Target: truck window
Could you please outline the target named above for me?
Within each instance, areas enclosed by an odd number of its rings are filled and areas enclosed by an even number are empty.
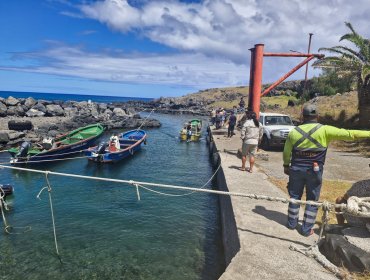
[[[287,116],[266,116],[265,119],[265,125],[293,125],[291,119]]]

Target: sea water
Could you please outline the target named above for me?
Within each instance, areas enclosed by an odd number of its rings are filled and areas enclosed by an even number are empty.
[[[172,191],[167,189],[151,188],[165,194],[158,194],[141,189],[139,201],[134,187],[124,184],[49,175],[51,185],[60,260],[56,254],[48,195],[46,190],[40,196],[41,200],[35,198],[42,187],[46,186],[45,175],[21,171],[0,169],[1,183],[8,183],[13,185],[15,189],[14,195],[9,201],[12,208],[5,213],[8,223],[15,228],[11,230],[12,234],[0,233],[0,279],[193,279],[218,279],[224,268],[218,200],[216,195],[199,193],[183,196],[170,196],[166,194],[185,194],[189,191]],[[193,187],[200,187],[209,180],[214,171],[210,163],[208,148],[204,139],[196,143],[179,142],[178,133],[190,116],[152,115],[163,123],[161,128],[147,130],[148,138],[147,145],[132,157],[114,164],[100,164],[88,162],[86,157],[34,166],[38,169],[100,177],[142,181]],[[0,153],[0,162],[7,161],[10,157],[5,153]],[[112,132],[107,132],[101,139],[108,138]],[[212,188],[212,182],[205,187]],[[0,227],[4,226],[0,220]]]
[[[144,101],[144,102],[153,100],[152,98],[132,97],[113,96],[91,95],[72,94],[52,93],[28,92],[20,92],[4,91],[0,91],[0,97],[7,98],[11,96],[15,98],[27,98],[31,96],[37,100],[44,100],[51,101],[56,100],[63,101],[67,101],[71,100],[80,102],[81,101],[87,101],[107,103],[117,102],[138,101]]]

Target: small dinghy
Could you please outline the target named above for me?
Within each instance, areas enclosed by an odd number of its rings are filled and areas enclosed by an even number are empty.
[[[140,150],[143,142],[145,145],[147,135],[144,130],[134,130],[116,135],[111,136],[109,142],[101,142],[98,146],[92,147],[85,151],[85,154],[89,160],[96,162],[101,162],[105,163],[112,162],[116,162],[121,160],[127,157],[134,155],[134,153]]]

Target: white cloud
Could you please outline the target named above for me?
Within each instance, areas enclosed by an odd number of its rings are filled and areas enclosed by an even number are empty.
[[[267,51],[286,51],[293,49],[304,52],[307,48],[308,33],[314,33],[313,51],[323,46],[331,46],[337,44],[341,35],[348,31],[344,25],[344,21],[350,21],[361,34],[369,35],[369,31],[363,23],[368,20],[370,9],[369,0],[350,1],[344,0],[330,0],[326,1],[316,0],[305,1],[297,0],[264,1],[250,0],[206,0],[200,3],[188,3],[168,0],[154,1],[149,1],[139,7],[130,6],[126,0],[105,0],[81,6],[81,10],[87,17],[99,20],[114,29],[122,32],[133,31],[145,36],[152,40],[183,51],[194,51],[210,56],[225,58],[239,64],[247,64],[249,60],[248,49],[257,43],[265,43]],[[357,26],[357,22],[362,25]]]
[[[131,54],[112,54],[106,50],[102,53],[89,53],[78,47],[64,46],[53,44],[47,51],[28,54],[26,58],[39,61],[39,66],[18,68],[4,67],[2,69],[62,75],[105,81],[185,86],[191,86],[199,88],[239,85],[246,85],[249,79],[249,67],[250,53],[248,49],[259,43],[265,43],[265,51],[274,52],[287,52],[291,50],[306,52],[309,32],[314,33],[312,51],[316,52],[318,48],[337,45],[340,37],[349,31],[344,24],[345,20],[351,22],[357,31],[364,36],[369,37],[368,25],[370,10],[369,0],[348,1],[344,0],[278,0],[206,0],[200,3],[188,3],[177,0],[137,1],[137,5],[131,5],[125,0],[106,0],[86,3],[78,7],[79,13],[63,12],[68,16],[87,17],[98,21],[116,31],[132,34],[143,37],[175,49],[178,53],[169,55],[164,53],[159,55],[139,53]],[[303,60],[301,59],[282,58],[264,58],[263,82],[272,82]],[[303,69],[292,78],[300,79],[304,78]]]
[[[2,70],[8,70],[70,76],[102,81],[147,84],[177,85],[187,86],[206,87],[227,86],[231,84],[245,84],[247,79],[245,66],[237,65],[227,60],[217,60],[201,54],[154,55],[125,55],[89,53],[78,47],[62,46],[53,42],[53,47],[41,52],[20,54],[15,57],[18,59],[30,59],[41,62],[47,61],[47,64],[41,63],[36,66],[34,62],[31,67],[1,67]]]

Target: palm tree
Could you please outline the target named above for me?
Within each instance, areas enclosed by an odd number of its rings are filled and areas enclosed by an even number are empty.
[[[359,121],[359,126],[366,128],[370,128],[370,40],[362,37],[356,32],[350,23],[346,22],[345,25],[350,29],[351,33],[346,34],[341,37],[339,41],[347,41],[355,45],[356,49],[345,46],[337,46],[329,48],[320,48],[319,51],[326,51],[337,55],[339,56],[329,56],[317,61],[313,65],[314,67],[329,68],[334,69],[337,73],[339,77],[349,76],[357,83],[358,99]]]

